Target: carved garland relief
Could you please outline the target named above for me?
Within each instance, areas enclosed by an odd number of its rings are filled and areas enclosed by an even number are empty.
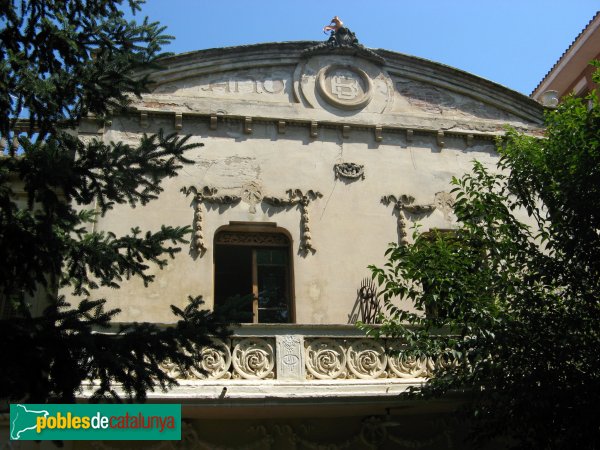
[[[397,221],[398,227],[399,245],[408,245],[407,230],[408,223],[404,212],[417,215],[429,214],[436,209],[436,206],[432,204],[414,204],[415,199],[412,196],[403,194],[398,196],[392,195],[383,196],[381,200],[385,205],[393,204],[398,218]]]
[[[202,255],[207,249],[202,228],[203,218],[202,206],[203,202],[225,205],[233,205],[241,201],[243,195],[247,194],[245,201],[250,204],[250,212],[253,212],[254,205],[262,201],[276,207],[283,207],[299,205],[301,213],[301,228],[300,251],[305,254],[316,251],[312,244],[312,236],[310,230],[310,218],[308,212],[308,207],[311,201],[323,197],[320,192],[312,190],[290,189],[286,191],[289,197],[279,197],[265,196],[259,199],[257,195],[262,195],[259,190],[242,189],[241,195],[217,195],[217,188],[206,186],[199,189],[193,186],[180,189],[185,195],[194,194],[194,247]],[[273,240],[273,235],[253,233],[247,238],[257,240],[263,239]],[[239,235],[222,233],[221,239],[239,239]]]
[[[309,190],[305,192],[299,189],[287,189],[288,198],[280,197],[264,197],[262,200],[276,207],[299,205],[301,213],[301,240],[299,250],[305,254],[316,251],[312,244],[312,236],[310,230],[310,218],[308,212],[308,206],[312,200],[323,197],[321,193],[317,191]]]
[[[455,200],[452,194],[447,192],[442,191],[436,193],[434,197],[434,203],[440,212],[441,211],[447,221],[451,221],[452,219],[453,211]]]
[[[195,194],[194,203],[194,221],[193,225],[194,231],[194,242],[196,250],[202,255],[207,249],[207,248],[204,242],[204,236],[202,226],[203,219],[202,210],[202,205],[204,202],[224,205],[232,205],[240,201],[242,197],[230,195],[217,195],[217,188],[206,186],[198,190],[194,185],[189,187],[184,187],[180,190],[187,196],[191,193]]]
[[[448,216],[452,203],[451,195],[444,193],[436,193],[436,204],[414,204],[415,198],[405,194],[397,196],[393,195],[383,196],[381,200],[385,205],[394,204],[394,210],[397,215],[399,241],[401,245],[408,245],[407,230],[408,224],[405,213],[421,215],[422,214],[429,214],[439,206],[443,209],[444,215]],[[311,201],[322,197],[320,191],[295,189],[287,189],[288,198],[282,197],[264,196],[260,200],[276,207],[283,207],[299,205],[301,213],[301,236],[299,250],[305,254],[316,251],[312,244],[312,237],[310,229],[310,217],[308,211],[308,207]],[[239,202],[243,197],[235,195],[217,195],[217,188],[206,186],[199,189],[193,186],[180,189],[185,195],[194,194],[194,245],[197,251],[202,255],[207,249],[204,239],[203,228],[203,216],[202,203],[210,203],[224,205],[233,205]],[[354,179],[364,176],[364,166],[352,163],[341,163],[334,166],[336,176]],[[263,235],[259,236],[255,233],[252,238],[260,240],[272,239],[272,236]],[[252,206],[260,201],[255,194],[248,203]],[[221,238],[227,239],[227,232]],[[261,191],[252,191],[256,194]]]

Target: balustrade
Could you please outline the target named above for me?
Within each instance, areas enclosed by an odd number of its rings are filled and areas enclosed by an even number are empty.
[[[378,340],[365,337],[351,327],[333,326],[330,330],[325,326],[307,326],[305,334],[302,325],[288,326],[276,327],[261,327],[259,333],[252,333],[252,328],[248,326],[237,329],[231,337],[225,340],[214,339],[212,345],[201,349],[202,360],[200,366],[206,373],[194,369],[182,374],[174,364],[167,363],[163,365],[165,371],[178,380],[271,380],[296,381],[360,379],[365,380],[392,378],[425,378],[431,375],[434,365],[431,359],[402,355],[402,345],[392,340]]]

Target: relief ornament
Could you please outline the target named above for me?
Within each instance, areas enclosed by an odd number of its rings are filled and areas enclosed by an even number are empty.
[[[339,163],[334,165],[334,169],[336,177],[336,179],[346,178],[347,179],[365,179],[364,166],[365,165],[361,165],[349,162]]]
[[[280,197],[274,197],[266,196],[262,199],[267,203],[276,207],[299,205],[301,213],[301,230],[302,230],[300,246],[299,250],[305,254],[316,251],[312,244],[312,238],[310,230],[310,218],[308,212],[308,206],[312,200],[323,197],[320,192],[311,190],[304,192],[300,189],[287,189],[288,198]]]
[[[408,223],[404,213],[417,214],[429,214],[436,209],[436,206],[432,204],[414,204],[415,199],[412,196],[403,194],[398,196],[392,195],[387,195],[382,197],[381,202],[388,206],[391,202],[394,206],[394,210],[397,214],[398,217],[397,222],[398,226],[399,244],[402,245],[408,245],[407,230]]]
[[[207,249],[204,239],[203,228],[203,216],[202,205],[204,202],[224,205],[232,205],[237,203],[241,200],[241,196],[229,195],[217,195],[218,189],[210,186],[205,186],[199,189],[194,186],[190,186],[188,187],[183,187],[181,190],[185,195],[194,194],[194,219],[193,224],[194,232],[193,243],[196,251],[202,255]]]

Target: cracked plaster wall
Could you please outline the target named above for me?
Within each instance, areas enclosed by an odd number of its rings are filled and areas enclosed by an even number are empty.
[[[382,143],[375,143],[370,131],[353,131],[351,139],[343,140],[338,129],[322,129],[317,139],[310,141],[306,127],[288,127],[286,134],[273,139],[275,125],[257,123],[251,136],[243,136],[240,122],[211,131],[205,123],[187,123],[184,132],[192,135],[191,142],[201,142],[206,145],[187,154],[195,162],[184,167],[177,178],[165,180],[160,198],[143,207],[132,209],[125,205],[118,206],[96,224],[96,228],[121,234],[136,226],[146,230],[156,230],[164,223],[176,226],[192,225],[193,216],[192,199],[179,192],[182,186],[216,186],[221,194],[239,195],[250,185],[264,195],[285,197],[285,191],[290,188],[319,190],[324,197],[312,201],[309,206],[312,241],[317,253],[304,256],[297,252],[301,236],[300,211],[295,206],[276,213],[266,203],[255,201],[254,212],[250,203],[243,201],[231,207],[205,204],[203,228],[208,249],[202,257],[193,256],[191,246],[186,246],[165,269],[150,268],[158,277],[147,289],[137,280],[124,281],[118,296],[113,290],[97,294],[109,298],[109,306],[122,308],[121,321],[144,320],[167,322],[171,320],[169,304],[184,305],[188,295],[202,294],[210,308],[213,303],[213,284],[214,274],[212,237],[218,228],[233,221],[252,222],[275,222],[292,235],[296,317],[298,323],[347,323],[361,279],[370,275],[366,265],[384,263],[384,253],[389,242],[397,241],[397,221],[392,207],[381,203],[381,196],[405,194],[414,196],[417,203],[427,204],[437,202],[440,207],[430,214],[419,219],[424,229],[452,227],[453,219],[437,193],[449,191],[450,178],[469,169],[474,157],[491,167],[496,161],[493,143],[481,141],[467,150],[463,139],[449,139],[445,148],[439,150],[433,136],[415,136],[410,146],[401,134],[391,135]],[[340,162],[352,162],[365,166],[365,179],[352,181],[335,178],[333,165]],[[136,136],[129,128],[131,123],[115,121],[113,127],[105,133],[105,140],[135,140]],[[159,120],[149,128],[170,125]]]

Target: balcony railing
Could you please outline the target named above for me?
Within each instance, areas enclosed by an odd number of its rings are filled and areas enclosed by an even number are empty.
[[[233,335],[226,340],[214,339],[212,346],[203,348],[201,366],[207,374],[193,369],[182,374],[174,364],[164,364],[164,370],[179,381],[224,380],[275,380],[280,381],[408,379],[424,378],[430,375],[433,368],[432,360],[403,356],[401,346],[398,342],[368,338],[353,325],[278,325],[244,325],[235,329]]]

